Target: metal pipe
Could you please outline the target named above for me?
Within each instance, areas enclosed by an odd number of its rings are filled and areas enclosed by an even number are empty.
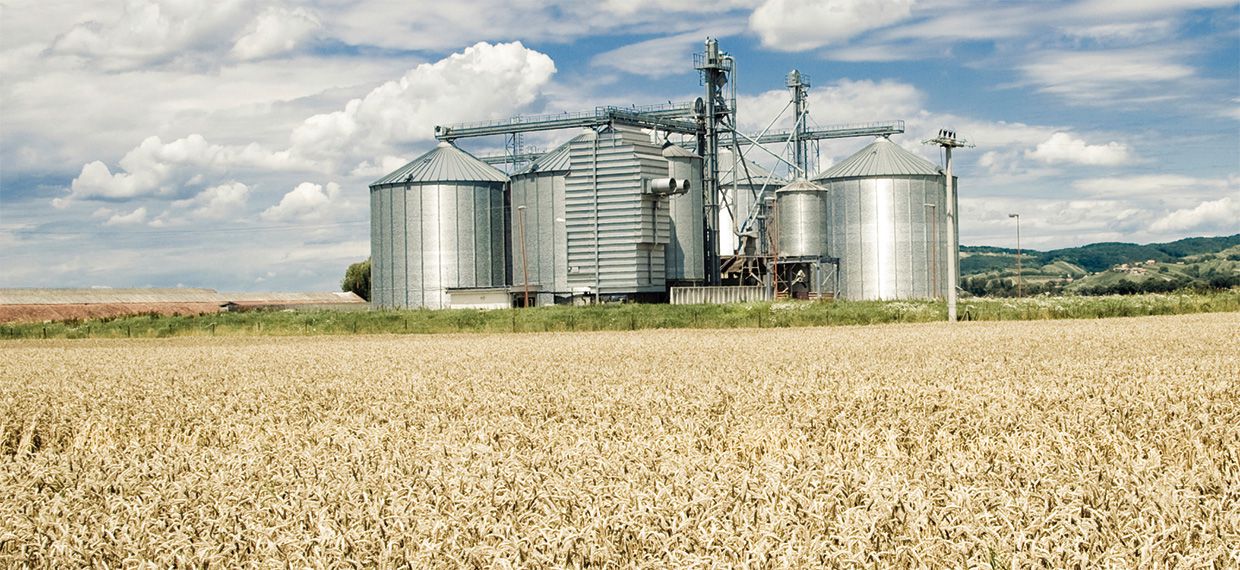
[[[600,260],[599,237],[599,211],[598,188],[598,160],[599,144],[598,133],[596,132],[593,138],[592,167],[591,169],[592,179],[593,214],[593,237],[594,244],[593,251],[594,255],[595,291],[595,304],[599,304],[600,298],[601,277]]]
[[[519,217],[518,221],[521,244],[520,249],[522,261],[524,289],[523,307],[527,308],[530,306],[529,301],[529,291],[528,268],[526,249],[525,222],[525,214],[526,206],[522,205],[517,208],[519,213]]]

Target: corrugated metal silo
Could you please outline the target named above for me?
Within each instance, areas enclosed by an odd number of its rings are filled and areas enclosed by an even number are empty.
[[[523,171],[512,176],[510,185],[512,222],[511,233],[513,264],[513,285],[518,286],[524,283],[523,272],[528,271],[530,284],[537,286],[536,303],[540,305],[554,304],[556,297],[571,297],[572,291],[568,284],[567,266],[567,231],[565,207],[565,180],[570,169],[569,151],[571,140],[546,154]],[[524,267],[520,257],[521,227],[519,216],[524,215],[526,256]],[[526,206],[523,215],[520,206]]]
[[[507,284],[505,188],[508,176],[446,141],[431,151],[371,184],[372,262],[373,304],[380,307],[412,307],[443,308],[448,306],[447,287],[500,287]]]
[[[814,180],[827,189],[828,219],[828,255],[840,258],[840,295],[847,299],[892,299],[937,297],[945,294],[948,247],[944,177],[938,167],[885,138],[880,138],[852,156],[824,171]]]
[[[598,133],[590,132],[570,142],[570,171],[565,181],[565,208],[567,224],[568,281],[575,293],[587,291],[593,294],[662,294],[666,292],[665,266],[665,248],[669,238],[669,218],[665,210],[668,202],[664,197],[645,191],[645,181],[667,177],[667,162],[662,156],[662,148],[650,142],[649,135],[636,128],[615,126]]]
[[[703,165],[702,157],[677,145],[666,145],[661,154],[668,162],[668,175],[677,180],[689,180],[690,186],[689,191],[670,197],[668,206],[671,225],[669,242],[666,247],[666,280],[671,281],[702,281],[705,277],[704,189],[702,181]]]
[[[827,235],[828,193],[824,187],[806,180],[797,180],[779,189],[776,193],[775,220],[778,238],[778,253],[779,257],[819,257],[826,256],[828,251]]]

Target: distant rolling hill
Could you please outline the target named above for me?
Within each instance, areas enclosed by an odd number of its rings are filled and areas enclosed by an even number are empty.
[[[1231,236],[1188,238],[1167,243],[1141,244],[1107,242],[1047,251],[1025,250],[1021,252],[1021,283],[1025,294],[1069,292],[1089,294],[1131,293],[1147,291],[1166,291],[1188,287],[1207,288],[1226,288],[1240,285],[1240,233]],[[961,246],[961,287],[975,295],[1016,295],[1017,258],[1015,249],[986,246]]]

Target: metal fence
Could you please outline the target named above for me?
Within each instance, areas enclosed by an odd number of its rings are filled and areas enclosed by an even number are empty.
[[[670,292],[670,303],[674,305],[703,304],[723,304],[765,301],[770,300],[769,292],[765,286],[707,286],[705,287],[671,287]]]

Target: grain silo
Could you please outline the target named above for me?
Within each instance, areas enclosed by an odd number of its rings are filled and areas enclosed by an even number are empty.
[[[705,277],[705,245],[704,188],[702,182],[703,160],[700,156],[677,145],[668,144],[663,147],[662,155],[668,162],[668,174],[670,178],[689,181],[689,189],[668,199],[668,211],[670,219],[670,238],[666,247],[666,279],[670,282],[691,282],[702,281]]]
[[[379,307],[412,307],[443,308],[448,306],[447,288],[480,288],[503,287],[507,284],[506,228],[507,222],[505,198],[507,176],[450,143],[442,142],[434,149],[371,184],[372,264],[372,305]]]
[[[840,259],[840,296],[847,299],[896,299],[937,297],[945,294],[947,258],[949,246],[945,217],[946,195],[943,174],[935,165],[883,137],[820,174],[815,180],[827,190],[827,242],[829,255]]]
[[[572,296],[567,277],[567,231],[565,207],[565,180],[570,169],[570,140],[541,157],[524,170],[512,176],[510,185],[512,222],[511,233],[514,291],[524,288],[527,273],[532,297],[536,305],[549,305]],[[525,259],[521,258],[522,233],[524,233]]]
[[[827,233],[828,193],[823,186],[804,180],[798,180],[784,186],[776,191],[775,217],[773,222],[778,236],[777,253],[781,258],[796,257],[822,257],[828,255]]]
[[[669,221],[666,196],[650,191],[650,181],[668,178],[668,162],[663,158],[661,146],[651,143],[649,134],[637,128],[618,125],[577,137],[569,145],[570,171],[565,180],[565,207],[567,231],[567,260],[568,282],[575,295],[658,299],[666,295],[665,256],[669,235]]]

